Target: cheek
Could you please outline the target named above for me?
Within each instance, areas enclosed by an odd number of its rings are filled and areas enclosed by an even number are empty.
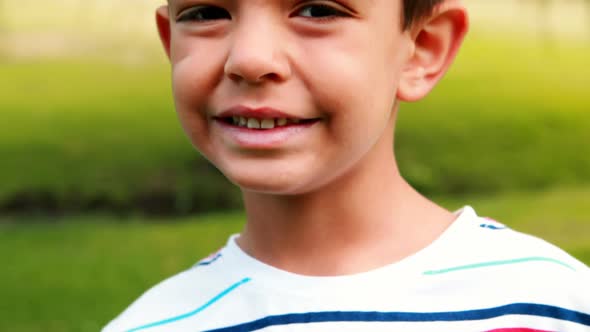
[[[370,140],[382,130],[387,124],[394,101],[396,87],[393,73],[387,71],[391,63],[391,59],[387,61],[382,57],[378,58],[374,56],[374,52],[381,52],[365,42],[361,44],[338,51],[324,46],[310,47],[315,52],[304,55],[308,65],[302,65],[308,73],[302,76],[308,77],[307,85],[309,89],[313,91],[314,101],[319,109],[326,113],[332,120],[334,135],[338,141],[349,146],[355,145],[362,141]]]
[[[203,103],[214,88],[220,76],[223,72],[223,64],[218,63],[224,58],[219,54],[220,45],[214,42],[201,40],[197,42],[189,37],[185,37],[176,39],[172,46],[172,78],[175,100],[182,105],[197,105]]]
[[[209,148],[209,131],[207,121],[209,100],[220,74],[219,65],[215,63],[216,58],[211,52],[215,47],[205,43],[191,44],[191,40],[179,40],[173,47],[174,52],[172,58],[172,81],[174,98],[179,119],[187,135],[195,147],[206,155]]]

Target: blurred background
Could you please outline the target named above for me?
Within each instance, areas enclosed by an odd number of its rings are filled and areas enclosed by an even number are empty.
[[[187,267],[224,244],[228,235],[239,231],[244,220],[238,191],[192,149],[177,123],[171,96],[168,64],[159,44],[153,21],[153,10],[164,0],[55,0],[47,2],[28,0],[0,0],[0,252],[4,263],[0,277],[0,331],[96,331],[152,284]],[[513,228],[541,236],[590,264],[590,0],[466,0],[472,16],[472,30],[453,68],[431,96],[421,102],[402,106],[396,137],[396,151],[403,174],[420,191],[453,211],[467,204]]]

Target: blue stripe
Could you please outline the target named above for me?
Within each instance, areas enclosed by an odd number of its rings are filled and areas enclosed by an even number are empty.
[[[219,253],[212,258],[208,260],[204,260],[199,262],[195,265],[195,267],[202,266],[210,265],[211,264],[219,259],[222,255],[223,254]]]
[[[404,312],[341,312],[343,311],[298,313],[270,316],[254,321],[233,326],[206,331],[207,332],[249,332],[273,326],[296,324],[338,322],[444,322],[467,321],[490,319],[507,315],[523,315],[545,317],[582,324],[590,327],[590,314],[575,311],[559,307],[539,304],[523,303],[516,303],[497,307],[465,311],[424,313]]]
[[[481,224],[480,227],[485,228],[486,228],[494,230],[500,230],[507,229],[507,227],[505,226],[498,226],[490,224]]]
[[[246,278],[234,284],[217,295],[200,307],[190,312],[178,316],[147,324],[142,326],[127,330],[127,332],[133,332],[147,329],[168,324],[182,320],[188,318],[197,314],[204,310],[227,295],[240,286],[250,281],[250,278]]]
[[[547,257],[523,257],[525,258],[512,259],[508,260],[490,261],[483,262],[459,266],[452,267],[443,269],[426,271],[422,274],[427,275],[433,275],[442,274],[464,270],[504,265],[516,264],[532,262],[547,262],[557,264],[575,271],[577,270],[575,268],[559,260]]]

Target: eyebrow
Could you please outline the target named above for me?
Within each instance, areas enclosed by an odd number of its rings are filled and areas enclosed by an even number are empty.
[[[176,0],[166,0],[166,3],[169,5],[173,5],[178,1]],[[375,0],[363,0],[363,2],[366,2],[370,4],[371,5],[373,5],[375,2]],[[238,0],[233,0],[236,1],[240,1]],[[284,0],[279,0],[282,1],[286,1]],[[275,1],[277,0],[273,0],[271,1]]]

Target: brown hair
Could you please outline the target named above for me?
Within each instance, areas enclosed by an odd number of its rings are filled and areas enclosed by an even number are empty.
[[[403,12],[404,16],[402,25],[404,30],[410,28],[412,24],[421,19],[431,14],[435,6],[443,2],[445,0],[403,0]]]

